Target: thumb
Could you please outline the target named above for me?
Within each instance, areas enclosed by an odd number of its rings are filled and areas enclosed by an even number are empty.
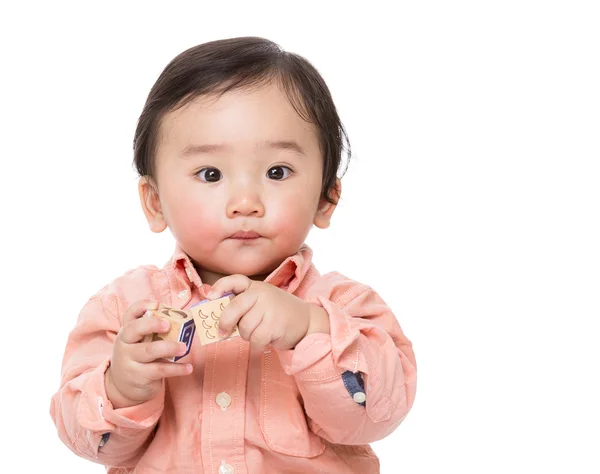
[[[146,311],[158,309],[158,302],[151,300],[139,300],[130,305],[127,309],[123,314],[122,318],[123,326],[136,319],[145,315]]]
[[[236,274],[234,275],[226,276],[215,282],[211,290],[207,295],[207,299],[217,299],[229,293],[237,295],[245,291],[250,287],[252,280],[245,276],[240,274]]]

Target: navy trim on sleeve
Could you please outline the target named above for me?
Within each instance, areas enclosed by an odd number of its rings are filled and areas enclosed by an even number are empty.
[[[364,384],[361,372],[354,373],[350,371],[346,371],[342,373],[342,379],[345,386],[350,395],[354,398],[355,394],[360,392],[365,393]],[[366,406],[366,404],[363,400],[362,402],[357,402],[359,405]]]
[[[110,432],[108,432],[103,434],[99,444],[99,447],[103,447],[106,443],[108,440],[110,436]]]

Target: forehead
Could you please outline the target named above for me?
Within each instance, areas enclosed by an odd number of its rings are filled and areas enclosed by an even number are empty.
[[[161,150],[170,153],[180,153],[191,146],[216,145],[226,145],[233,148],[253,147],[266,142],[296,142],[309,154],[320,153],[317,129],[314,125],[304,120],[297,112],[284,92],[273,83],[259,88],[233,90],[221,95],[200,96],[184,106],[165,115],[162,120],[159,137],[159,155]]]

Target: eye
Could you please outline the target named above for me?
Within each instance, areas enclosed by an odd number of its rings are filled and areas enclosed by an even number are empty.
[[[279,180],[283,180],[291,175],[292,171],[289,167],[285,166],[274,166],[268,170],[267,175],[268,179]]]
[[[210,182],[210,183],[219,181],[222,177],[222,173],[218,169],[214,168],[205,168],[201,170],[196,174],[202,181],[206,182]]]

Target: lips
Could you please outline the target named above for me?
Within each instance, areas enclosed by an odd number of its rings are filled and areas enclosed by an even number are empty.
[[[261,237],[261,235],[253,231],[238,231],[230,236],[229,238],[234,239],[241,239],[245,240],[254,239]]]

